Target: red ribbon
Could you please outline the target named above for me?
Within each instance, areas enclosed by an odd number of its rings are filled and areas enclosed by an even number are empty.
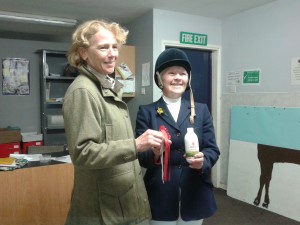
[[[170,143],[168,141],[171,137],[166,127],[162,125],[160,127],[160,131],[161,131],[164,137],[164,154],[163,171],[163,183],[167,182],[165,181],[170,181],[170,170],[169,166],[170,158]]]

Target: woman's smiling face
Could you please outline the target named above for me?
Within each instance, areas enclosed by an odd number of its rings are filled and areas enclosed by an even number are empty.
[[[90,66],[98,72],[105,75],[113,73],[118,55],[119,54],[117,41],[113,33],[103,28],[99,32],[92,36],[89,41],[90,45],[87,49],[83,48],[81,50],[81,56],[87,63]]]
[[[161,80],[163,87],[162,89],[163,93],[166,97],[173,98],[173,99],[181,97],[184,92],[186,89],[188,82],[188,74],[184,67],[178,66],[171,66],[162,71],[160,75],[161,76]]]

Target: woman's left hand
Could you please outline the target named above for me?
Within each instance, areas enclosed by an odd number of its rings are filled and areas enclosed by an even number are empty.
[[[195,157],[191,157],[189,160],[189,167],[193,169],[201,169],[203,167],[204,159],[204,154],[201,152],[198,153],[193,156]]]

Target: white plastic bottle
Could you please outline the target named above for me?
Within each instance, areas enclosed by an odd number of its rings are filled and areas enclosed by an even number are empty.
[[[188,163],[190,159],[193,158],[194,155],[199,152],[199,145],[198,138],[194,131],[194,128],[190,127],[192,128],[187,128],[187,132],[184,138],[185,144],[186,161],[187,159]]]

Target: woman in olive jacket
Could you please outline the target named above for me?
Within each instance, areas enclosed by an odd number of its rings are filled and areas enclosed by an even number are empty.
[[[149,130],[144,133],[141,138],[135,139],[126,103],[122,101],[122,84],[107,75],[113,73],[118,53],[119,46],[125,42],[128,32],[116,23],[110,23],[103,21],[93,20],[86,22],[77,28],[73,35],[73,42],[68,54],[68,60],[71,65],[78,68],[79,74],[69,87],[64,97],[63,112],[68,147],[74,168],[74,185],[69,213],[66,224],[99,225],[121,225],[136,224],[151,217],[148,200],[139,163],[137,159],[137,152],[143,151],[152,147],[157,147],[161,145],[163,137],[160,132]]]

